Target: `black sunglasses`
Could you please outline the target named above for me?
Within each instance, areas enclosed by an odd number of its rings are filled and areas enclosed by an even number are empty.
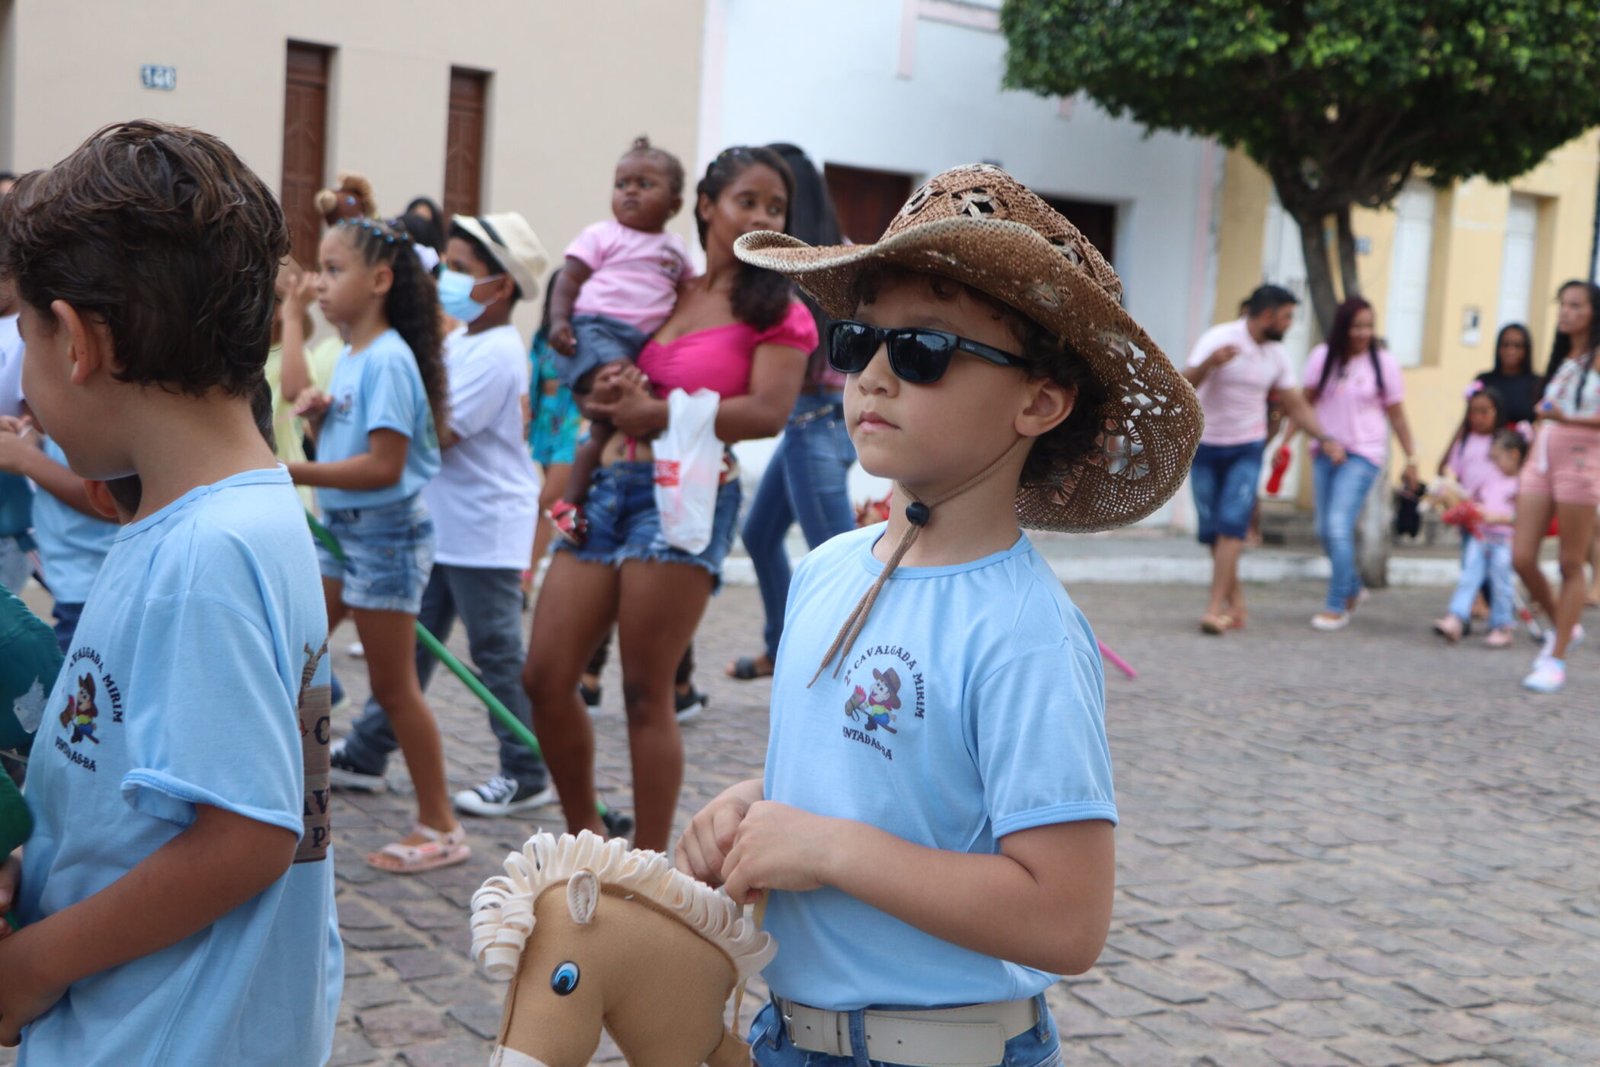
[[[964,352],[999,366],[1026,367],[1029,363],[1020,357],[947,331],[925,328],[881,328],[850,320],[838,320],[829,325],[828,354],[830,366],[841,373],[858,374],[865,370],[881,345],[887,345],[889,367],[898,378],[912,384],[931,384],[943,378],[956,351]]]

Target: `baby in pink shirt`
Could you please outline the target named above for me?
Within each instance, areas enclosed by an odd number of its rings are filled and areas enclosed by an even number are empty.
[[[600,366],[636,358],[647,340],[673,312],[680,287],[690,274],[688,250],[679,236],[665,231],[666,223],[682,209],[685,172],[679,159],[641,137],[617,163],[612,200],[614,218],[589,225],[568,248],[551,294],[549,344],[557,354],[557,369],[563,383],[579,396],[590,392]],[[563,536],[577,545],[583,543],[586,527],[582,509],[590,480],[614,427],[602,420],[591,420],[588,440],[576,450],[565,496],[550,509],[549,517]]]

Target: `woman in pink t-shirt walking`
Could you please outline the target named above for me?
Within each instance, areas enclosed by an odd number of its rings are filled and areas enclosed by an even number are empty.
[[[1315,445],[1313,469],[1317,530],[1332,568],[1324,609],[1311,618],[1312,627],[1322,631],[1337,631],[1348,625],[1350,614],[1365,596],[1355,559],[1355,527],[1364,501],[1386,464],[1390,429],[1400,441],[1406,460],[1403,477],[1409,486],[1418,482],[1414,440],[1403,407],[1404,386],[1398,361],[1377,339],[1373,309],[1366,300],[1353,296],[1337,308],[1327,342],[1312,350],[1303,376],[1324,431],[1347,452],[1341,463],[1334,450]]]

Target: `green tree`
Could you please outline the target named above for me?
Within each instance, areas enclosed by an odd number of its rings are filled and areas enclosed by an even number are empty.
[[[1193,133],[1244,151],[1270,175],[1281,204],[1299,225],[1315,315],[1325,334],[1337,302],[1331,261],[1336,261],[1345,293],[1359,293],[1351,208],[1387,205],[1414,173],[1443,186],[1475,175],[1502,182],[1528,171],[1552,150],[1600,123],[1600,1],[1577,0],[1005,0],[1000,19],[1008,44],[1005,85],[1049,95],[1085,94],[1114,115],[1126,115],[1148,128]],[[1325,220],[1336,220],[1334,257],[1327,246]]]

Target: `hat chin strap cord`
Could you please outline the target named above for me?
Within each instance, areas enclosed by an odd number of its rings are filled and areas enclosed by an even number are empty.
[[[981,483],[1007,462],[1019,447],[1032,443],[1032,438],[1019,436],[1017,440],[983,469],[951,490],[931,500],[924,500],[898,482],[895,486],[912,499],[905,509],[907,528],[877,579],[863,595],[845,622],[807,686],[812,687],[832,661],[839,657],[831,676],[838,677],[854,643],[864,628],[871,611],[884,586],[932,518],[932,509],[969,491]]]

